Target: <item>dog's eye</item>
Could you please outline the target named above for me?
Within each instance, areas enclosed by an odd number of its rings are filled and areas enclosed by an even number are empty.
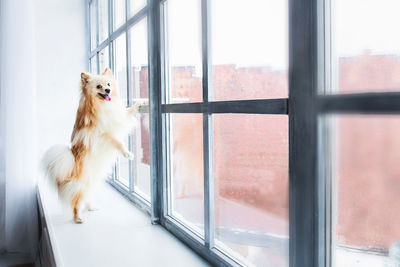
[[[97,88],[100,89],[102,88],[102,85],[97,85]]]
[[[107,83],[108,86],[110,86],[110,83]]]

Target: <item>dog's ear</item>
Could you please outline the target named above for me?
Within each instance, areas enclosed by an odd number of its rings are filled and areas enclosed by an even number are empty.
[[[103,71],[102,75],[109,76],[113,76],[113,74],[110,68],[109,67],[105,67],[107,68]]]
[[[91,77],[91,75],[87,73],[83,72],[81,74],[81,89],[85,94],[86,90],[86,86],[88,82],[88,81]]]
[[[87,73],[83,72],[81,74],[81,79],[82,83],[86,84],[91,77],[91,75]]]

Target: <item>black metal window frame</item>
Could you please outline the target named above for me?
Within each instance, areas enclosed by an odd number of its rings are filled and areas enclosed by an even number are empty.
[[[129,66],[129,28],[146,15],[148,23],[149,81],[149,106],[141,111],[150,113],[151,205],[120,185],[113,178],[110,183],[151,215],[152,222],[163,226],[212,264],[220,266],[235,266],[243,264],[218,249],[214,245],[213,225],[214,221],[214,188],[212,144],[213,139],[212,114],[230,113],[245,114],[286,114],[289,118],[289,266],[296,267],[331,266],[332,232],[330,163],[327,159],[330,152],[329,128],[321,117],[328,114],[400,114],[400,93],[375,93],[336,95],[323,94],[330,88],[330,0],[289,0],[289,97],[285,99],[240,100],[236,101],[212,101],[212,78],[210,35],[210,0],[201,0],[203,101],[198,103],[169,104],[165,102],[165,60],[163,23],[164,23],[163,3],[169,0],[148,0],[148,5],[114,31],[112,31],[112,0],[109,0],[109,36],[91,52],[89,43],[89,59],[96,55],[99,67],[98,53],[109,45],[110,65],[114,67],[112,41],[125,31],[127,38],[127,66]],[[202,114],[203,118],[204,192],[204,224],[205,234],[203,239],[175,218],[168,215],[168,201],[166,127],[168,113],[193,113]],[[132,87],[128,72],[128,90]],[[128,12],[129,0],[125,0]],[[99,38],[97,29],[97,43]]]

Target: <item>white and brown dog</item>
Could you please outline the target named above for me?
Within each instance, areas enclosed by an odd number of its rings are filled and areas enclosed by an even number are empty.
[[[95,184],[100,180],[105,178],[108,171],[113,163],[118,152],[128,159],[133,159],[133,154],[121,143],[132,128],[138,124],[133,114],[139,110],[140,102],[129,108],[125,108],[120,99],[116,81],[110,69],[107,68],[101,75],[92,75],[85,73],[81,73],[81,96],[71,139],[71,147],[58,145],[51,148],[47,151],[42,161],[46,174],[57,186],[60,197],[71,205],[73,212],[73,218],[76,223],[83,223],[82,214],[83,209],[94,210],[93,204],[90,199],[91,192]]]

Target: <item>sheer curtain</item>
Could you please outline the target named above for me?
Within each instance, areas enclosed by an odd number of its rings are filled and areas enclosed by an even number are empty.
[[[0,42],[0,88],[1,92],[0,123],[0,149],[0,248],[0,252],[28,254],[34,256],[37,243],[36,185],[37,169],[37,155],[36,90],[36,70],[34,1],[28,0],[1,0],[0,5],[0,27],[1,31]]]

